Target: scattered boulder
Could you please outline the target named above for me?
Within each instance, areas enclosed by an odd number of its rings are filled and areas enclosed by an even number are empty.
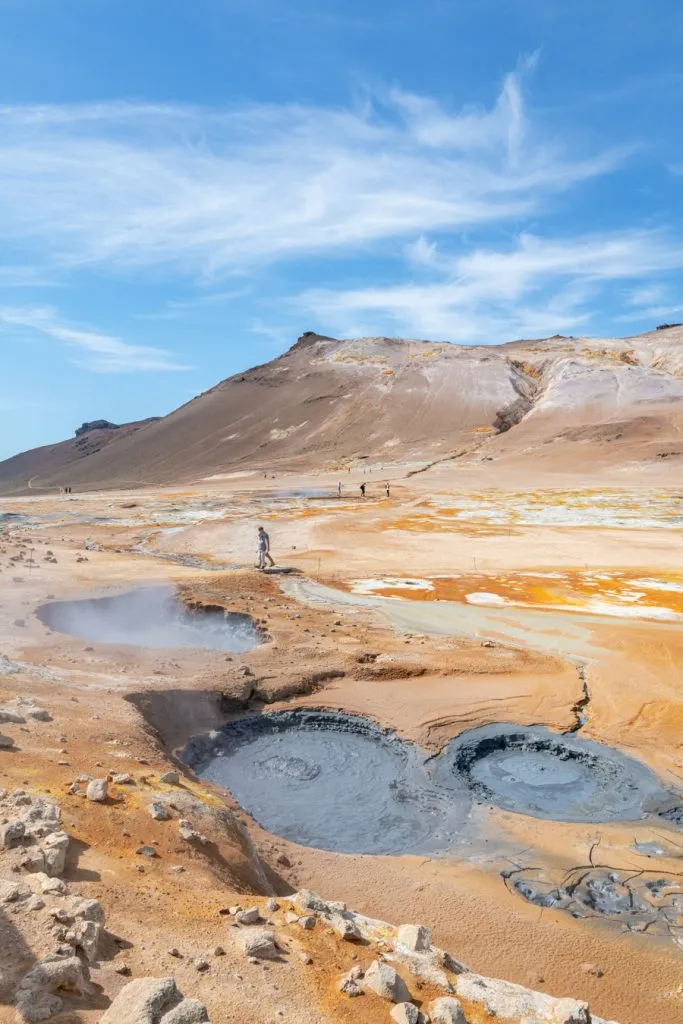
[[[405,1002],[398,1004],[391,1009],[390,1014],[392,1020],[399,1024],[419,1024],[422,1016],[415,1005],[409,1002]]]
[[[19,1019],[30,1024],[46,1020],[60,1012],[63,1004],[59,993],[67,993],[81,996],[90,993],[90,982],[88,970],[76,956],[48,956],[37,963],[24,977],[17,988],[15,1003]]]
[[[13,820],[0,827],[0,847],[7,849],[11,849],[20,846],[25,834],[25,826],[22,820]]]
[[[17,712],[8,708],[0,709],[0,723],[23,724],[27,721],[24,716]]]
[[[165,806],[159,802],[153,802],[148,807],[148,811],[152,818],[156,820],[163,821],[170,820],[172,816]]]
[[[365,972],[363,984],[365,990],[370,990],[382,998],[396,1003],[411,1002],[411,996],[406,984],[394,968],[385,962],[375,960]]]
[[[112,775],[112,782],[117,785],[134,785],[135,781],[133,777],[130,773],[118,773]],[[76,780],[79,781],[88,781],[86,780]]]
[[[46,709],[34,707],[29,707],[26,712],[26,715],[31,719],[42,722],[48,722],[52,721],[52,717]]]
[[[362,937],[359,927],[354,921],[337,914],[330,917],[330,924],[340,937],[345,941],[356,942],[360,941]]]
[[[124,987],[119,993],[105,1014],[100,1020],[99,1024],[203,1024],[208,1021],[207,1011],[203,1004],[194,999],[185,999],[172,978],[152,978],[137,979]]]
[[[254,931],[245,932],[242,941],[242,948],[245,956],[256,959],[273,960],[277,959],[280,954],[280,950],[278,946],[276,936],[272,932],[265,930]]]
[[[429,951],[431,944],[431,937],[429,929],[423,926],[406,924],[399,927],[397,935],[397,944],[402,947],[413,952]]]
[[[12,749],[14,746],[14,740],[10,737],[0,734],[0,749]]]
[[[88,800],[94,802],[105,802],[108,797],[108,784],[107,779],[94,779],[87,785],[86,795]]]
[[[160,776],[160,782],[170,785],[178,785],[180,781],[180,774],[176,771],[169,771]]]
[[[209,1020],[206,1008],[199,1000],[192,998],[186,998],[172,1010],[165,1014],[161,1020],[161,1024],[204,1024]]]
[[[456,998],[450,997],[443,997],[433,1001],[429,1008],[429,1014],[432,1024],[467,1024],[461,1004]]]
[[[259,908],[257,906],[244,910],[238,911],[235,916],[237,921],[241,924],[246,925],[250,925],[258,923],[261,919]]]

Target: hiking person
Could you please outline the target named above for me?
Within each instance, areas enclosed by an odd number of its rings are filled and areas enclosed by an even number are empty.
[[[386,481],[385,487],[386,493],[386,497],[389,498],[390,496],[390,483]]]
[[[342,495],[342,485],[340,481],[338,484],[337,493],[338,493],[338,497],[341,497]]]
[[[272,568],[275,564],[270,554],[270,542],[269,535],[262,526],[258,526],[258,568],[262,570],[266,568],[266,560],[268,560]]]
[[[366,494],[366,486],[365,482],[360,483],[360,488],[361,496],[364,498]]]

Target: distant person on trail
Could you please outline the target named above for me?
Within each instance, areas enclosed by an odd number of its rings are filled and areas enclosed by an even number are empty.
[[[385,486],[386,492],[386,497],[389,498],[390,496],[390,485],[388,481]]]
[[[360,488],[361,496],[364,498],[366,494],[366,486],[365,482],[360,483]]]
[[[338,484],[337,493],[338,493],[338,497],[341,497],[342,495],[342,485],[340,481]]]
[[[262,570],[266,569],[266,560],[268,560],[272,568],[275,564],[270,554],[270,544],[269,535],[262,526],[258,526],[258,568]]]

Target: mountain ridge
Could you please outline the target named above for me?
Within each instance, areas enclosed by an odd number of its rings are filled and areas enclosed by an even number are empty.
[[[621,339],[556,336],[487,346],[467,346],[417,339],[375,337],[340,339],[305,331],[289,350],[272,360],[228,377],[164,417],[85,433],[78,439],[85,448],[74,449],[74,439],[26,452],[0,463],[0,494],[53,489],[67,483],[80,489],[123,487],[195,481],[237,470],[337,469],[369,456],[383,463],[428,463],[449,451],[476,449],[484,440],[497,458],[535,446],[608,445],[612,462],[658,458],[657,447],[676,457],[683,448],[683,326],[672,326]]]

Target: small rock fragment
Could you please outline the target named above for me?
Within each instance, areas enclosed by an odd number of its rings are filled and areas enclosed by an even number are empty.
[[[157,850],[152,846],[148,845],[144,845],[136,850],[136,854],[147,857],[152,858],[158,857]]]
[[[341,979],[339,986],[339,991],[345,994],[350,998],[354,998],[363,995],[363,990],[354,979],[347,975]]]
[[[178,785],[180,781],[180,774],[176,771],[169,771],[160,776],[160,782],[170,785]]]

